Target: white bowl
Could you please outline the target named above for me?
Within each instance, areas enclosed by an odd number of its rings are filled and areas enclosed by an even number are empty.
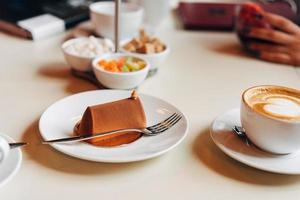
[[[107,38],[114,39],[114,12],[115,6],[114,2],[97,2],[90,5],[90,15],[91,21],[95,28],[96,33],[102,36]],[[120,9],[121,13],[120,14],[120,39],[123,39],[133,37],[138,31],[142,24],[143,20],[143,8],[140,6],[135,4],[123,2]]]
[[[73,52],[68,52],[66,49],[68,46],[78,42],[80,42],[84,40],[89,40],[89,38],[85,37],[78,37],[80,38],[76,38],[68,40],[62,44],[61,48],[62,48],[64,55],[65,58],[67,62],[71,67],[72,68],[79,71],[92,71],[92,62],[94,58],[102,55],[90,56],[86,56],[77,54]],[[112,41],[108,40],[110,44],[112,47],[112,52],[114,47]],[[105,40],[101,38],[96,38],[97,40],[101,41]]]
[[[120,51],[124,53],[128,54],[134,57],[139,57],[143,59],[148,61],[151,67],[150,70],[153,70],[158,68],[163,62],[166,59],[170,52],[170,49],[167,44],[165,50],[159,53],[147,54],[140,53],[136,53],[130,52],[124,49],[123,46],[127,43],[131,41],[131,39],[129,40],[125,40],[121,42],[121,44]]]
[[[100,57],[98,57],[94,59],[92,64],[94,73],[98,81],[104,86],[108,88],[117,89],[132,89],[138,86],[144,81],[147,76],[148,72],[150,68],[150,64],[145,60],[140,57],[136,56],[132,56],[127,54],[121,53],[117,53],[113,54],[107,54]],[[132,72],[113,72],[107,71],[103,69],[98,66],[98,62],[103,59],[116,59],[122,57],[127,57],[129,56],[134,57],[143,60],[146,64],[146,66],[142,69],[138,71]]]

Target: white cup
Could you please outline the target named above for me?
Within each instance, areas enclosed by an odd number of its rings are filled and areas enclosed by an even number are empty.
[[[0,136],[0,164],[6,159],[9,153],[10,147],[9,148],[9,143],[7,141],[4,137]]]
[[[164,18],[166,18],[166,17],[170,11],[171,7],[171,3],[170,0],[131,0],[129,1],[140,5],[144,8],[145,14],[145,18],[144,20],[147,27],[148,25],[148,28],[153,29],[157,28]]]
[[[114,27],[115,6],[114,2],[98,2],[90,4],[90,13],[91,21],[95,29],[96,33],[106,38],[110,38],[110,39],[114,40],[114,31],[115,25]],[[120,8],[120,39],[124,39],[134,37],[137,33],[139,29],[142,24],[144,11],[142,7],[136,4],[131,3],[123,2]]]
[[[262,149],[269,152],[277,154],[287,154],[295,152],[300,150],[300,121],[290,121],[278,119],[262,114],[250,107],[245,100],[247,92],[248,92],[259,87],[269,87],[267,86],[258,86],[256,87],[250,88],[245,91],[242,96],[241,107],[241,119],[242,127],[245,129],[247,137],[257,146]],[[289,90],[297,91],[289,88],[280,87]],[[281,86],[268,86],[271,87],[279,87]]]

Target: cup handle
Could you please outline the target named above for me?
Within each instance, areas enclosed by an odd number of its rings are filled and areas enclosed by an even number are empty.
[[[0,163],[4,161],[8,155],[9,153],[9,148],[10,150],[8,142],[3,138],[0,137]]]

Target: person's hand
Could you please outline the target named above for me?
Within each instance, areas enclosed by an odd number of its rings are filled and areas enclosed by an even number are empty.
[[[281,16],[269,13],[265,13],[264,16],[266,19],[275,29],[256,28],[252,28],[248,36],[253,38],[260,39],[267,41],[272,42],[271,44],[251,43],[249,47],[250,49],[258,52],[259,58],[269,61],[274,62],[300,66],[300,28],[295,24],[289,20]]]

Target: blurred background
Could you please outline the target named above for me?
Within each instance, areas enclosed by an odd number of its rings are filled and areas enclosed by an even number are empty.
[[[47,35],[52,35],[74,26],[83,21],[88,20],[90,16],[89,7],[92,3],[103,1],[114,1],[112,0],[0,0],[0,30],[27,38],[36,39],[48,37]],[[123,0],[123,2],[129,2],[138,4],[144,8],[144,27],[152,34],[161,22],[168,14],[172,8],[177,8],[178,14],[184,28],[189,29],[208,30],[233,30],[234,26],[234,18],[235,6],[247,0]],[[300,23],[299,14],[300,0],[254,0],[262,5],[266,11],[272,12],[284,16],[298,24]],[[32,21],[25,20],[34,18],[37,16],[42,16],[38,20]],[[54,32],[47,34],[51,30]],[[57,28],[50,28],[52,26]]]
[[[80,22],[89,18],[89,5],[97,0],[0,0],[0,19],[6,21],[13,22],[11,23],[16,23],[17,21],[26,19],[46,13],[49,13],[59,18],[64,20],[67,27],[73,26]],[[99,0],[102,1],[111,1],[109,0]]]

